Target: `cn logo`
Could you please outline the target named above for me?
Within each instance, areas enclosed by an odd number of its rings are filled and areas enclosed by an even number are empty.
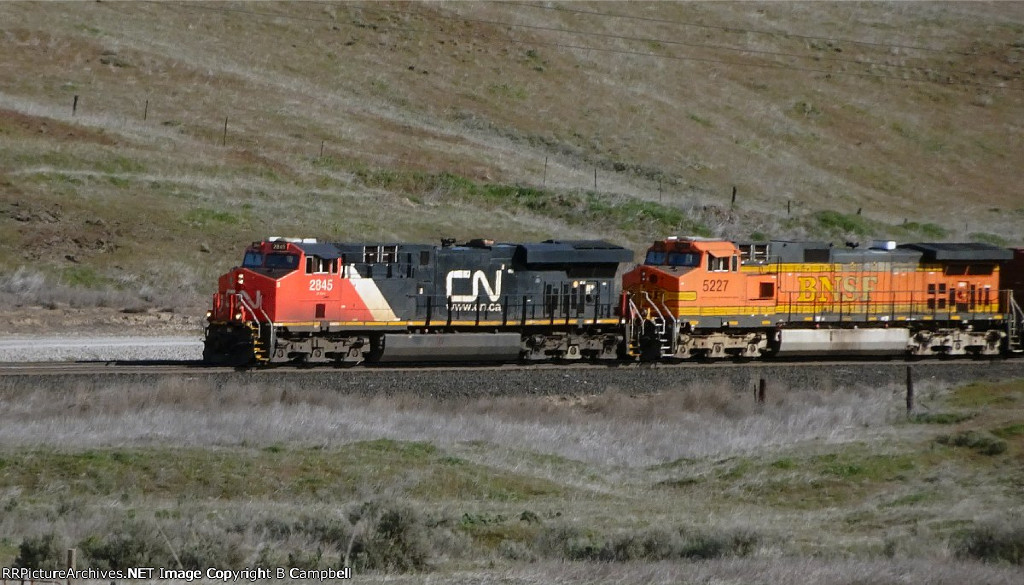
[[[458,270],[450,271],[446,277],[446,293],[454,303],[471,303],[476,302],[479,296],[481,286],[491,302],[498,302],[501,295],[501,269],[495,271],[495,281],[493,289],[488,281],[484,272],[480,270],[473,272],[469,270]],[[453,294],[456,281],[471,280],[471,294]]]

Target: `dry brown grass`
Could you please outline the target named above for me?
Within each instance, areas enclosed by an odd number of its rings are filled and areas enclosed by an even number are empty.
[[[605,236],[640,248],[651,236],[608,227],[595,230],[532,214],[428,197],[401,187],[369,188],[354,173],[361,168],[400,172],[452,173],[482,182],[540,184],[559,190],[592,189],[594,167],[599,169],[598,191],[700,210],[706,205],[726,206],[733,184],[739,187],[740,211],[701,218],[713,232],[741,238],[753,233],[797,236],[822,232],[809,215],[824,208],[850,213],[862,207],[866,217],[892,224],[903,218],[943,225],[952,238],[987,233],[1018,242],[1021,207],[1012,186],[1020,182],[1015,158],[1023,94],[1005,87],[1020,85],[1021,18],[1017,4],[942,3],[909,9],[890,4],[571,4],[572,9],[641,15],[652,20],[630,20],[499,3],[343,4],[3,3],[0,76],[0,229],[4,230],[2,270],[28,265],[59,274],[77,260],[113,282],[129,274],[159,288],[181,273],[162,269],[172,258],[192,273],[184,290],[193,303],[250,239],[271,233],[350,239],[385,238],[421,240],[487,235],[501,239]],[[876,42],[879,46],[678,26],[664,20]],[[932,70],[991,87],[915,82]],[[796,54],[801,58],[723,51],[700,44]],[[831,74],[740,66],[738,62],[829,70]],[[609,49],[731,63],[660,59],[596,50]],[[508,28],[504,23],[590,31],[583,36],[533,28]],[[595,34],[686,42],[691,45],[602,37]],[[787,200],[796,203],[792,222],[782,215]],[[889,74],[901,79],[864,78],[847,73]],[[547,43],[586,45],[595,50],[560,48]],[[69,112],[73,95],[81,97],[76,117]],[[221,146],[224,117],[229,119],[227,145]]]
[[[280,563],[338,563],[337,535],[352,530],[351,511],[382,498],[411,507],[410,537],[424,544],[433,576],[460,581],[562,582],[671,581],[775,582],[779,581],[891,583],[900,578],[930,582],[1005,582],[1014,571],[969,560],[1005,558],[1021,535],[1019,517],[994,518],[992,511],[1018,509],[1021,449],[1021,383],[977,384],[954,390],[921,384],[919,402],[935,414],[966,414],[944,422],[908,423],[902,413],[902,398],[886,388],[779,392],[771,403],[758,408],[746,392],[700,387],[634,396],[620,392],[562,399],[546,397],[442,401],[403,395],[387,399],[239,383],[215,386],[187,378],[155,384],[86,384],[30,390],[11,385],[1,393],[0,425],[0,531],[18,538],[0,543],[0,559],[13,558],[18,540],[57,532],[68,544],[102,533],[94,547],[124,530],[150,534],[160,524],[176,545],[250,564],[270,545]],[[967,431],[1004,436],[1006,451],[992,454],[939,441],[940,436]],[[549,559],[607,559],[629,563],[550,564]]]
[[[475,398],[457,405],[417,397],[362,398],[327,392],[234,383],[219,388],[201,379],[166,379],[151,388],[135,385],[86,386],[24,392],[13,388],[5,392],[0,444],[69,447],[98,447],[122,444],[197,446],[261,445],[279,443],[333,447],[354,441],[384,438],[403,441],[425,441],[450,447],[481,442],[523,452],[542,453],[596,465],[634,467],[660,464],[684,458],[728,457],[812,442],[824,446],[885,435],[901,402],[888,389],[853,391],[799,391],[779,394],[763,407],[727,388],[695,386],[649,396],[613,392],[579,399]]]

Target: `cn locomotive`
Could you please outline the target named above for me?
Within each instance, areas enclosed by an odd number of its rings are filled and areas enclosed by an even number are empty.
[[[248,247],[242,265],[221,276],[208,319],[204,358],[209,363],[241,364],[289,362],[379,362],[492,361],[617,358],[621,342],[620,294],[616,279],[617,268],[633,259],[632,251],[601,241],[551,241],[523,244],[505,244],[476,239],[459,246],[447,239],[439,246],[418,244],[336,243],[271,238]]]
[[[672,237],[653,243],[641,264],[631,267],[632,251],[603,241],[555,241],[513,244],[474,239],[461,245],[446,239],[439,245],[392,243],[323,243],[308,239],[269,238],[248,246],[242,264],[220,277],[206,327],[204,357],[206,363],[242,366],[282,363],[333,363],[337,364],[466,361],[744,359],[777,356],[853,355],[928,356],[994,356],[1020,352],[1023,315],[1013,296],[1024,294],[1024,254],[986,244],[876,242],[862,249],[811,242],[774,240],[766,243],[737,243],[719,239]]]

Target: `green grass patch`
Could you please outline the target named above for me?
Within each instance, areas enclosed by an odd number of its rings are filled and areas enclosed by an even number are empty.
[[[819,228],[829,233],[838,234],[852,234],[860,236],[868,236],[876,232],[876,230],[872,223],[858,215],[852,214],[844,214],[830,210],[824,210],[815,213],[813,217]]]
[[[1009,243],[1007,239],[1001,236],[994,234],[982,232],[977,232],[969,234],[969,238],[972,242],[983,243],[1001,247],[1006,247]]]
[[[962,447],[969,448],[982,455],[991,456],[999,455],[1005,452],[1008,447],[1006,441],[986,433],[970,430],[972,431],[965,431],[951,435],[942,435],[935,440],[940,444],[952,447]]]
[[[220,498],[227,499],[250,498],[314,500],[351,497],[377,486],[406,483],[409,494],[421,499],[521,501],[534,497],[561,494],[563,489],[550,481],[498,471],[468,462],[452,465],[450,459],[431,444],[383,440],[350,444],[333,450],[310,448],[286,448],[277,444],[259,449],[242,448],[230,449],[95,449],[77,452],[36,451],[5,454],[0,473],[0,489],[20,489],[26,497],[42,496],[55,490],[70,496],[148,496],[189,499]]]
[[[136,160],[121,156],[116,156],[110,159],[99,161],[94,164],[95,170],[105,173],[111,174],[122,173],[138,173],[146,171],[146,167],[140,162]]]
[[[975,409],[992,406],[1005,406],[1017,403],[1024,397],[1024,380],[1013,380],[1002,382],[974,382],[955,389],[948,403],[952,406]]]
[[[1007,439],[1020,436],[1024,436],[1024,423],[1015,423],[1007,426],[994,429],[990,432],[994,435],[1002,439]]]
[[[71,286],[90,288],[101,288],[111,284],[111,280],[100,274],[92,267],[80,265],[76,265],[67,268],[62,271],[61,280],[65,283]]]
[[[975,417],[977,413],[951,413],[941,412],[939,413],[920,413],[913,416],[910,420],[911,423],[918,424],[938,424],[943,425],[960,423],[971,419]]]
[[[708,227],[693,220],[680,208],[659,203],[593,192],[557,191],[528,186],[493,183],[479,183],[462,176],[450,173],[433,174],[416,171],[358,168],[353,171],[359,180],[368,186],[396,191],[408,196],[436,195],[447,201],[460,200],[475,204],[481,203],[505,209],[528,211],[561,220],[572,225],[601,226],[631,233],[682,233],[703,236],[713,235]]]
[[[845,478],[854,478],[877,482],[882,481],[896,481],[904,479],[908,472],[914,471],[918,465],[914,455],[909,454],[897,455],[869,455],[845,454],[831,454],[817,457],[812,460],[821,475]]]
[[[898,227],[909,235],[918,235],[924,238],[936,240],[941,240],[948,237],[949,233],[945,228],[933,223],[929,223],[907,222]]]

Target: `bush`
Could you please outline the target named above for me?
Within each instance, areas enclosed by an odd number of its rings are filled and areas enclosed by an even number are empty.
[[[626,533],[617,535],[607,542],[602,549],[602,560],[623,562],[640,560],[649,561],[657,561],[678,558],[680,554],[682,542],[679,533],[657,528],[635,533]]]
[[[356,571],[371,570],[406,572],[424,570],[427,566],[431,551],[427,527],[418,511],[406,504],[367,502],[352,512],[349,519],[357,528],[350,551],[343,550],[342,562],[348,552],[350,566]]]
[[[155,524],[132,520],[124,520],[120,526],[115,526],[104,536],[92,535],[80,542],[78,546],[82,560],[86,566],[98,569],[108,569],[121,570],[133,567],[152,567],[156,566],[171,567],[177,566],[170,548]]]
[[[992,562],[1006,562],[1019,565],[1024,565],[1024,519],[1017,518],[1013,520],[998,522],[988,522],[977,525],[961,535],[955,547],[958,556],[972,558]]]
[[[245,557],[237,540],[226,534],[217,535],[211,534],[198,534],[178,552],[181,565],[186,569],[205,569],[211,567],[230,569],[239,569],[244,567]]]
[[[498,546],[498,552],[501,557],[515,561],[533,562],[537,560],[537,555],[525,544],[518,541],[505,539],[501,541]]]
[[[574,526],[561,525],[551,527],[541,533],[535,543],[535,549],[540,554],[568,560],[611,561],[619,562],[640,561],[657,561],[687,559],[710,559],[731,556],[741,557],[750,555],[761,541],[761,537],[757,533],[744,529],[729,531],[697,531],[686,529],[651,528],[638,531],[620,533],[602,542],[592,534]]]
[[[19,546],[19,552],[13,564],[14,568],[41,569],[55,569],[62,568],[65,562],[64,551],[55,533],[51,533],[33,537],[26,537]]]

